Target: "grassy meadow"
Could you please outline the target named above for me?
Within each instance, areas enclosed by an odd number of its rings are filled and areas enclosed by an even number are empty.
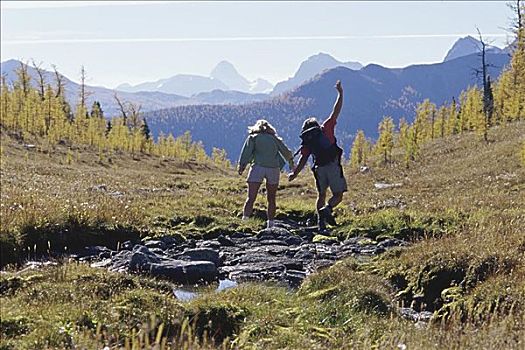
[[[0,349],[100,349],[106,346],[111,349],[209,349],[213,348],[268,349],[472,349],[522,349],[525,345],[525,172],[519,153],[525,140],[525,122],[490,128],[488,144],[470,132],[425,143],[416,162],[406,169],[401,150],[394,150],[392,165],[372,164],[366,173],[346,168],[349,191],[335,213],[339,224],[331,233],[340,240],[359,235],[374,240],[387,235],[412,242],[411,247],[395,249],[370,260],[347,259],[309,276],[297,291],[272,283],[247,283],[218,293],[206,286],[198,298],[185,303],[175,298],[171,282],[113,273],[56,257],[58,264],[35,269],[24,269],[16,263],[50,253],[68,252],[92,244],[103,244],[116,248],[118,242],[162,235],[179,235],[183,238],[214,237],[220,233],[255,232],[264,227],[264,193],[258,197],[254,219],[242,222],[240,217],[246,190],[244,176],[212,164],[116,152],[102,154],[88,147],[45,146],[35,139],[20,140],[4,132],[1,136],[1,172],[0,239],[2,264],[9,264],[0,275],[1,331]],[[283,176],[278,196],[278,216],[304,222],[314,217],[315,190],[312,175],[306,170],[291,184]],[[398,315],[402,306],[434,312],[429,324],[406,321]],[[378,183],[399,184],[385,189],[376,189]]]

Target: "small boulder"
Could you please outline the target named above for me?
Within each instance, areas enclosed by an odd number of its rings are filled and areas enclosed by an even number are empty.
[[[221,246],[221,244],[215,239],[211,240],[205,240],[201,242],[199,243],[201,244],[196,244],[201,248],[207,248],[215,250],[219,250]]]
[[[223,235],[221,235],[217,237],[217,241],[223,246],[235,246],[235,243],[229,238]]]
[[[134,244],[130,241],[128,240],[119,245],[119,249],[117,250],[132,250],[134,246]]]
[[[149,273],[154,276],[166,278],[178,283],[189,284],[204,282],[211,282],[217,280],[218,272],[216,265],[214,263],[207,261],[194,261],[168,260],[161,263],[155,263],[150,266]]]
[[[262,230],[257,233],[256,237],[260,239],[261,240],[268,239],[285,238],[291,236],[291,233],[287,230],[283,228],[277,227],[273,227],[271,228],[267,228]]]
[[[152,264],[159,263],[161,259],[156,254],[152,252],[145,246],[138,245],[134,247],[132,253],[131,258],[129,262],[129,269],[132,271],[139,271],[143,270],[147,271]]]
[[[212,262],[216,266],[220,266],[220,259],[219,252],[216,250],[208,248],[194,248],[192,249],[188,249],[184,250],[182,254],[179,258],[186,260],[195,261],[207,261]]]
[[[163,250],[166,249],[166,245],[163,241],[159,240],[147,240],[143,242],[143,245],[149,248],[150,249],[155,248],[159,248]]]
[[[302,238],[298,236],[293,236],[293,235],[284,239],[285,242],[289,245],[299,245],[304,242]]]
[[[76,255],[76,258],[80,258],[82,260],[87,260],[99,258],[100,259],[105,259],[111,257],[111,256],[114,252],[110,249],[104,246],[88,246],[83,249],[80,253]]]

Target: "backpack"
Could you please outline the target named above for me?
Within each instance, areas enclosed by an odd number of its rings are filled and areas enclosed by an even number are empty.
[[[302,141],[300,146],[306,146],[310,151],[314,158],[314,164],[317,166],[323,166],[337,159],[340,161],[340,158],[342,154],[342,149],[335,143],[331,144],[329,139],[324,134],[320,126],[315,126],[305,130],[301,133],[300,137]]]

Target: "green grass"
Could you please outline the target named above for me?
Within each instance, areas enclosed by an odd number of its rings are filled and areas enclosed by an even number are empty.
[[[359,235],[374,240],[395,237],[411,241],[411,245],[365,261],[349,259],[310,276],[297,291],[273,284],[247,284],[219,293],[205,287],[199,298],[185,304],[172,297],[170,283],[134,276],[118,275],[72,263],[19,273],[15,266],[0,277],[1,329],[0,348],[26,349],[51,348],[101,348],[105,345],[136,349],[156,342],[167,348],[191,348],[318,349],[333,348],[350,349],[393,348],[423,349],[522,348],[525,341],[525,169],[520,162],[520,150],[525,138],[524,122],[490,129],[488,145],[471,133],[438,140],[424,146],[419,160],[406,169],[399,153],[394,152],[395,163],[385,167],[373,166],[366,175],[346,169],[349,191],[335,213],[340,226],[332,231],[337,240]],[[86,244],[116,244],[122,240],[175,233],[181,237],[212,237],[220,233],[253,232],[263,227],[265,196],[257,200],[255,218],[245,222],[239,218],[245,195],[245,181],[231,170],[144,156],[133,158],[122,153],[102,160],[90,149],[71,150],[73,161],[68,165],[66,148],[57,147],[52,153],[38,149],[27,150],[19,143],[2,134],[0,233],[2,261],[17,261],[50,250],[71,250]],[[294,183],[282,180],[278,200],[278,217],[288,217],[302,222],[314,217],[315,190],[311,176],[306,170]],[[419,327],[399,317],[398,307],[411,305],[435,312],[431,324]],[[400,187],[378,190],[373,187],[376,182],[403,183]],[[104,183],[106,191],[92,189]],[[384,203],[397,203],[393,208]]]
[[[137,337],[137,332],[143,332],[149,327],[149,333],[145,337],[152,341],[157,337],[164,338],[182,334],[186,337],[190,332],[183,333],[183,327],[192,328],[197,339],[206,334],[213,335],[218,342],[232,335],[242,319],[242,310],[234,306],[216,305],[201,305],[183,304],[174,297],[172,291],[173,285],[164,282],[107,272],[76,264],[65,264],[60,266],[48,267],[39,272],[29,271],[21,274],[9,273],[0,279],[0,287],[2,299],[2,344],[3,348],[24,349],[67,348],[83,345],[82,341],[92,340],[99,344],[118,344]],[[179,344],[190,343],[197,340],[181,338]]]

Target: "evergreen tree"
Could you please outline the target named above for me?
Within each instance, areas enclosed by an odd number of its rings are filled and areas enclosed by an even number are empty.
[[[406,118],[401,118],[399,122],[399,133],[397,138],[398,142],[397,142],[399,146],[403,149],[404,153],[404,161],[407,168],[409,167],[409,163],[412,158],[411,147],[412,141],[411,128],[405,119]]]
[[[375,146],[375,153],[382,156],[385,164],[391,161],[392,149],[394,145],[394,123],[392,117],[385,116],[378,126],[379,136]]]
[[[365,165],[367,162],[368,153],[367,146],[367,141],[364,133],[362,130],[358,130],[356,136],[352,145],[351,151],[350,166],[355,169],[357,169],[361,166]]]
[[[416,116],[413,124],[415,133],[414,134],[416,138],[415,141],[418,145],[419,144],[434,137],[433,131],[434,127],[436,111],[436,105],[426,98],[422,103],[419,104],[416,110]]]
[[[0,115],[0,123],[6,127],[10,128],[14,126],[14,116],[12,111],[11,100],[11,94],[7,82],[6,76],[4,73],[1,78],[0,89],[1,110]]]
[[[409,125],[406,120],[405,118],[400,118],[398,126],[399,131],[396,138],[396,146],[400,146],[401,147],[405,144],[408,137],[408,131]]]
[[[460,117],[462,121],[464,130],[475,130],[479,135],[484,137],[487,131],[487,127],[486,118],[483,112],[483,98],[482,91],[476,87],[472,87],[467,90],[464,94],[462,102]]]
[[[31,87],[30,82],[30,77],[28,71],[28,65],[22,62],[21,61],[19,66],[15,71],[15,72],[17,76],[17,80],[14,85],[18,85],[21,90],[25,99],[29,93],[29,91]]]
[[[183,135],[179,136],[175,141],[175,146],[173,147],[177,150],[175,152],[177,153],[179,157],[185,161],[189,160],[191,156],[191,152],[192,140],[191,133],[187,130]]]
[[[493,122],[494,100],[491,81],[489,76],[487,77],[487,81],[483,96],[483,110],[485,117],[485,124],[483,136],[485,141],[488,141],[488,128],[491,127]]]
[[[211,159],[215,166],[219,168],[230,169],[231,167],[231,162],[228,160],[227,155],[225,150],[213,147],[211,155]]]
[[[414,161],[419,154],[420,147],[420,143],[418,141],[418,131],[415,123],[408,128],[407,133],[407,141],[405,145],[405,164],[408,169],[411,160]]]
[[[434,134],[437,135],[442,138],[445,137],[446,133],[447,118],[449,110],[448,109],[446,105],[442,105],[438,110],[437,115],[437,117],[434,129],[435,130]]]
[[[514,8],[517,14],[516,24],[515,25],[516,41],[512,48],[512,57],[509,66],[504,70],[499,79],[494,90],[494,113],[496,121],[500,123],[513,121],[525,118],[525,27],[523,23],[525,16],[525,5],[518,3]]]
[[[104,118],[104,114],[100,104],[98,101],[94,101],[91,108],[90,117],[93,118],[99,118],[103,119]]]
[[[459,132],[462,133],[467,130],[471,130],[470,119],[470,115],[469,108],[467,105],[467,91],[471,89],[471,87],[468,87],[468,90],[463,90],[460,94],[460,106],[458,118],[459,120]]]
[[[458,105],[454,97],[452,101],[452,102],[448,108],[446,127],[446,134],[448,135],[455,134],[459,133],[460,129],[460,121],[459,116]]]
[[[209,159],[204,148],[204,144],[200,141],[196,142],[192,143],[191,151],[190,153],[192,158],[201,163],[205,162]]]
[[[111,120],[108,120],[106,126],[106,130],[105,134],[107,137],[110,132],[112,128],[112,125]]]
[[[147,122],[145,118],[143,120],[141,129],[143,137],[147,140],[150,140],[151,138],[151,133]]]
[[[108,143],[110,148],[114,150],[118,150],[127,151],[129,150],[129,131],[126,125],[124,125],[124,118],[114,118],[111,123],[112,126],[110,131],[108,134]]]
[[[498,80],[494,86],[494,124],[498,125],[503,124],[511,120],[508,116],[509,116],[508,110],[510,99],[509,93],[510,89],[511,81],[511,75],[509,70],[503,71]]]

